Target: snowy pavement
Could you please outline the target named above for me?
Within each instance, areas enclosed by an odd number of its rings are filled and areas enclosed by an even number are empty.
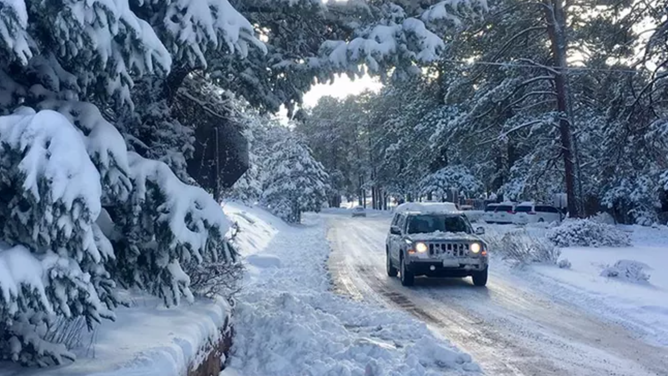
[[[560,375],[579,376],[626,375],[633,376],[666,375],[668,368],[668,349],[659,346],[654,336],[642,336],[629,325],[611,319],[612,313],[602,317],[596,311],[607,309],[605,304],[621,307],[613,297],[620,286],[615,287],[604,297],[577,285],[570,290],[581,290],[569,294],[567,281],[576,279],[583,261],[572,256],[573,270],[561,270],[555,267],[530,266],[522,270],[506,266],[498,259],[492,259],[490,281],[486,290],[474,288],[468,279],[416,280],[416,287],[403,288],[397,280],[385,276],[384,243],[390,217],[382,215],[354,219],[340,214],[328,214],[329,235],[334,249],[330,260],[337,291],[359,301],[403,310],[424,322],[435,332],[449,338],[455,345],[471,354],[488,375]],[[634,325],[643,327],[648,332],[657,327],[656,338],[661,337],[667,321],[663,308],[658,308],[655,315],[645,321],[635,318]],[[656,295],[647,299],[662,307],[668,299],[667,291],[664,287],[645,286],[649,291],[656,290]],[[589,278],[601,278],[601,284],[618,284],[590,271]],[[547,277],[548,273],[562,273],[563,281]],[[585,250],[567,249],[564,253],[569,257]],[[610,256],[609,264],[614,264],[616,256]],[[620,316],[629,317],[626,312],[620,312]],[[628,286],[632,291],[638,286]]]
[[[330,249],[326,236],[325,218],[317,215],[305,215],[304,225],[290,227],[259,209],[250,209],[237,204],[227,204],[223,209],[240,224],[239,247],[246,257],[248,270],[245,287],[238,297],[234,316],[236,333],[228,368],[220,376],[296,376],[307,375],[354,376],[402,376],[479,374],[479,368],[467,354],[463,353],[408,313],[371,302],[358,302],[333,292],[327,266]]]

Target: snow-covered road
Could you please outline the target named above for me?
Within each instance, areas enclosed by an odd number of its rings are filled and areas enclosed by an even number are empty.
[[[354,299],[370,301],[407,311],[474,357],[488,375],[546,375],[593,376],[614,375],[623,376],[668,375],[668,349],[651,346],[639,339],[623,327],[604,321],[563,301],[558,301],[526,284],[517,284],[517,276],[509,276],[495,268],[492,261],[490,281],[486,289],[474,288],[469,279],[451,279],[437,280],[417,279],[414,288],[402,287],[399,281],[385,275],[384,243],[391,218],[385,215],[372,214],[367,218],[351,218],[346,214],[324,214],[329,225],[328,235],[332,248],[330,267],[337,291]]]

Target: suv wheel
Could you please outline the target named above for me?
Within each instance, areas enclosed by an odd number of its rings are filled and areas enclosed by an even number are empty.
[[[482,271],[473,273],[472,277],[473,283],[476,286],[482,287],[487,285],[486,284],[488,279],[488,268],[486,268]]]
[[[389,251],[386,251],[386,267],[387,275],[390,277],[396,277],[398,273],[398,270],[393,266]]]
[[[400,265],[401,271],[401,284],[404,286],[412,286],[414,283],[414,275],[406,269],[406,265],[404,259],[404,257],[401,257]]]

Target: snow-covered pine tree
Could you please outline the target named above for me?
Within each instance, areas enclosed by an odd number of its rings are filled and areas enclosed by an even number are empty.
[[[219,205],[202,189],[182,183],[166,164],[129,152],[125,139],[109,120],[119,121],[132,109],[133,81],[175,71],[175,57],[195,61],[206,48],[220,52],[247,51],[249,45],[262,46],[253,36],[253,27],[224,0],[187,4],[181,1],[66,1],[58,3],[13,1],[0,3],[0,115],[0,172],[0,357],[29,365],[59,364],[74,357],[63,346],[46,341],[55,318],[84,318],[90,326],[104,318],[113,319],[113,309],[121,303],[116,294],[118,286],[136,286],[162,297],[167,305],[178,304],[182,298],[192,299],[188,271],[200,263],[230,261],[235,257],[225,238],[229,225]],[[168,22],[163,29],[155,25]]]
[[[435,172],[424,177],[420,183],[421,189],[421,193],[425,195],[432,194],[438,198],[449,198],[453,193],[456,195],[463,193],[470,197],[482,192],[482,184],[464,165],[452,165],[442,168]]]
[[[327,201],[328,182],[329,178],[322,165],[314,159],[309,149],[293,135],[291,131],[279,125],[274,125],[269,131],[268,137],[274,140],[269,147],[269,152],[265,164],[265,176],[263,182],[263,193],[261,203],[273,213],[288,222],[297,223],[301,222],[301,212],[314,211],[318,212]]]
[[[262,195],[262,185],[265,163],[267,156],[267,146],[268,141],[266,138],[267,127],[271,120],[267,117],[250,108],[246,102],[238,99],[232,99],[231,106],[234,120],[242,127],[244,136],[249,144],[249,168],[232,187],[221,195],[227,199],[238,200],[250,205],[258,203]]]

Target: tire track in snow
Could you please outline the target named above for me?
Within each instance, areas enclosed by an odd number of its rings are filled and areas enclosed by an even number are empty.
[[[456,279],[444,280],[430,280],[418,279],[415,288],[403,288],[397,279],[390,279],[385,275],[384,242],[389,220],[385,218],[348,219],[341,216],[331,216],[329,237],[333,250],[330,262],[335,290],[355,298],[400,308],[410,313],[472,355],[489,375],[602,375],[639,376],[668,374],[668,353],[634,339],[622,328],[605,324],[578,311],[525,291],[505,282],[502,276],[493,274],[487,289],[475,289],[468,281]]]

